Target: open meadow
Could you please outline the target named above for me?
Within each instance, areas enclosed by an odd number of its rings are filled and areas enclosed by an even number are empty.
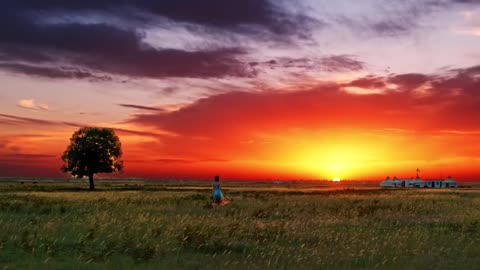
[[[98,191],[88,192],[86,183],[48,183],[25,181],[0,182],[0,268],[8,269],[240,269],[478,269],[480,262],[480,187],[448,189],[380,189],[373,185],[350,187],[343,185],[325,187],[299,183],[279,185],[263,183],[223,183],[224,191],[235,200],[229,205],[219,208],[210,208],[210,182],[181,183],[165,182],[148,183],[140,182],[98,182]]]

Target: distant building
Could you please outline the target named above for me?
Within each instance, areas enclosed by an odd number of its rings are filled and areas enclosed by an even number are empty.
[[[379,183],[381,187],[389,187],[396,188],[394,187],[405,188],[451,188],[458,187],[457,182],[449,176],[447,179],[436,179],[422,180],[419,175],[420,170],[417,168],[417,174],[416,178],[397,178],[396,176],[391,179],[388,175],[383,182]]]

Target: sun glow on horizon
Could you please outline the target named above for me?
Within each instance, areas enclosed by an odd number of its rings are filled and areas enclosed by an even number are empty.
[[[334,182],[339,182],[342,180],[340,178],[336,177],[331,180]]]
[[[385,134],[375,134],[367,132],[362,129],[326,129],[321,132],[315,131],[305,131],[295,134],[287,139],[276,145],[289,145],[290,147],[285,149],[283,153],[277,156],[284,157],[290,157],[283,162],[291,162],[294,156],[296,166],[292,170],[302,171],[310,174],[319,179],[332,179],[336,178],[345,179],[355,179],[361,177],[367,177],[371,175],[381,168],[390,165],[390,159],[389,152],[402,153],[401,149],[395,147],[396,143],[395,139],[381,137]]]

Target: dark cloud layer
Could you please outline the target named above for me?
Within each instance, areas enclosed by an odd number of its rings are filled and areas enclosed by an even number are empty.
[[[351,55],[333,55],[317,58],[295,58],[285,57],[264,62],[250,62],[249,65],[257,72],[263,68],[274,69],[287,69],[294,68],[308,71],[312,70],[328,72],[339,72],[358,71],[365,68],[365,63],[356,59],[356,57]]]
[[[300,14],[290,14],[272,1],[262,0],[229,1],[221,0],[197,1],[190,0],[178,1],[153,1],[148,0],[130,1],[96,0],[75,1],[47,0],[43,1],[23,0],[7,1],[0,2],[0,25],[9,26],[0,28],[0,54],[1,68],[9,71],[52,78],[76,78],[105,79],[104,73],[135,77],[163,78],[168,77],[186,77],[203,78],[232,76],[239,77],[252,76],[241,59],[245,54],[245,49],[230,47],[199,51],[194,51],[153,48],[144,42],[143,30],[146,26],[184,24],[192,31],[199,27],[210,28],[212,32],[233,32],[260,37],[270,33],[280,39],[295,36],[307,37],[310,29],[309,25],[319,22]],[[78,15],[91,21],[78,21]],[[106,23],[110,18],[116,18],[114,23]],[[104,20],[93,19],[96,15]]]
[[[122,107],[129,108],[137,109],[151,111],[164,111],[163,109],[154,107],[138,105],[130,104],[117,104]]]
[[[59,67],[39,66],[26,64],[14,63],[0,63],[0,69],[23,74],[27,75],[44,77],[56,79],[61,79],[65,78],[70,79],[88,79],[94,81],[106,81],[111,80],[111,76],[95,74],[90,71],[83,71],[77,68],[73,67]]]
[[[386,85],[382,77],[368,76],[354,80],[344,86],[350,86],[364,88],[382,88]]]
[[[345,55],[333,55],[333,56],[321,58],[320,60],[320,64],[328,71],[334,72],[347,71],[357,71],[362,69],[365,67],[365,63],[358,60],[353,56]]]
[[[159,50],[142,43],[142,35],[135,30],[120,29],[113,26],[100,23],[88,24],[75,23],[44,25],[36,23],[21,16],[7,16],[0,20],[5,25],[11,26],[0,28],[0,51],[4,51],[0,58],[5,61],[0,66],[8,70],[52,78],[109,78],[104,75],[96,75],[95,73],[106,73],[137,77],[150,77],[154,78],[173,77],[212,77],[235,76],[248,76],[243,64],[236,58],[244,53],[241,49],[221,49],[217,50],[192,52],[179,50]],[[20,61],[28,64],[18,63]]]
[[[413,89],[421,85],[426,82],[430,79],[429,76],[422,74],[408,73],[410,74],[405,74],[397,75],[393,76],[388,79],[389,82],[392,83],[396,84],[404,88],[411,89]]]
[[[189,0],[164,0],[160,1],[150,0],[121,1],[111,0],[86,0],[82,1],[54,0],[37,1],[33,0],[13,0],[6,3],[9,7],[30,11],[40,11],[81,12],[95,12],[132,18],[149,22],[154,19],[149,15],[165,17],[173,21],[226,29],[230,31],[250,32],[256,27],[261,27],[273,33],[285,35],[293,35],[308,32],[308,23],[320,23],[315,20],[304,15],[291,14],[270,0],[207,0],[203,1]]]

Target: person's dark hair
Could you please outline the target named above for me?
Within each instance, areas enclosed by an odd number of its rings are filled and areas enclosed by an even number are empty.
[[[215,182],[219,182],[219,176],[215,176],[214,179]]]

